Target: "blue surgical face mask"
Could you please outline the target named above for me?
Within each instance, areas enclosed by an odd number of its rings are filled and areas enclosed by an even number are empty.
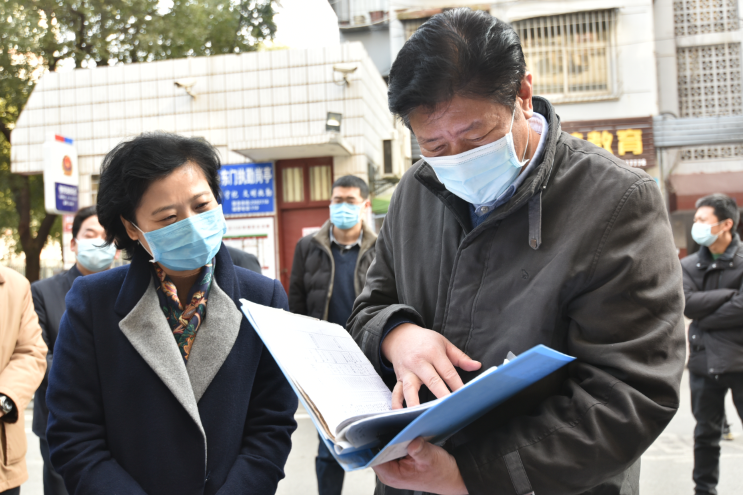
[[[474,205],[489,203],[497,199],[513,182],[518,176],[521,169],[528,161],[523,159],[528,148],[528,137],[530,133],[527,133],[527,142],[521,162],[518,160],[513,140],[512,128],[515,115],[515,108],[508,133],[501,139],[457,155],[437,157],[422,157],[432,167],[438,178],[447,189],[464,200]]]
[[[98,238],[93,239],[76,239],[77,248],[77,252],[76,256],[77,260],[83,267],[92,272],[100,272],[110,267],[113,262],[117,249],[113,244],[106,246],[105,240]]]
[[[711,234],[711,228],[720,224],[720,222],[714,225],[697,222],[695,222],[692,227],[691,232],[692,237],[697,244],[708,247],[712,245],[718,238],[719,234]]]
[[[144,232],[135,225],[138,230],[143,233],[151,251],[152,263],[156,262],[173,271],[191,271],[204,266],[213,259],[220,248],[223,235],[227,232],[221,204],[215,208],[206,212],[187,218],[162,228],[149,232]]]
[[[342,230],[346,230],[351,228],[357,224],[360,220],[361,205],[356,205],[347,203],[330,204],[330,220],[332,224]]]

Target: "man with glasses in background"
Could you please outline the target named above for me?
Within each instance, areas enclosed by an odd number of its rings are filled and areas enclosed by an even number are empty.
[[[364,287],[367,271],[375,255],[376,234],[363,220],[367,215],[370,207],[369,190],[365,181],[355,176],[348,175],[338,179],[333,183],[329,219],[318,232],[303,237],[296,246],[289,287],[289,305],[292,312],[328,321],[345,327],[356,298]],[[344,473],[321,439],[316,460],[316,471],[320,495],[341,495]]]

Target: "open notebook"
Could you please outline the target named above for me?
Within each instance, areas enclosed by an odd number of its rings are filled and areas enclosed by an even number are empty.
[[[490,368],[449,396],[415,407],[391,410],[391,393],[361,350],[343,327],[323,321],[252,303],[242,299],[242,309],[294,389],[327,446],[346,471],[365,468],[405,456],[408,444],[419,436],[434,442],[440,442],[514,395],[575,359],[543,346],[535,347],[497,368]]]

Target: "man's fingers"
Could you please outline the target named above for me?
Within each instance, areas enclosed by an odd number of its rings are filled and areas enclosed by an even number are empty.
[[[407,448],[408,455],[415,459],[420,456],[421,452],[424,447],[425,442],[422,438],[418,437],[409,444]]]
[[[404,395],[403,392],[403,380],[398,380],[395,385],[392,392],[392,409],[401,409],[403,406]]]
[[[452,391],[458,390],[460,388],[464,385],[460,377],[455,368],[447,357],[442,357],[434,363],[435,369],[440,376]]]
[[[404,397],[408,408],[420,404],[418,394],[421,384],[420,380],[413,372],[408,372],[402,378],[402,388]]]
[[[450,392],[441,376],[439,374],[434,366],[429,362],[423,362],[415,372],[422,383],[427,386],[430,391],[438,398],[440,398],[450,394]],[[408,407],[410,404],[408,401]]]
[[[446,352],[447,356],[453,365],[458,367],[466,371],[476,371],[481,367],[481,363],[472,359],[454,345],[448,342],[446,346]]]

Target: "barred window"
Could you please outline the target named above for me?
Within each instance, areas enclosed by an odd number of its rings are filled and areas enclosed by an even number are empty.
[[[743,146],[739,145],[719,145],[717,146],[707,146],[688,148],[681,148],[680,159],[683,161],[691,161],[714,160],[732,158],[738,158],[743,157]]]
[[[615,34],[616,14],[614,9],[586,12],[528,19],[514,22],[513,26],[520,37],[527,66],[534,76],[534,93],[548,97],[553,101],[563,101],[580,100],[612,96],[614,92]]]
[[[676,0],[674,4],[674,24],[676,36],[684,36],[735,31],[739,29],[738,0]]]
[[[403,20],[402,23],[404,31],[404,37],[406,41],[410,38],[417,29],[428,20],[431,18],[429,17],[423,17],[425,18],[409,19]]]
[[[739,115],[743,114],[743,104],[741,90],[741,65],[740,42],[696,47],[678,48],[677,53],[679,103],[681,117],[705,117]]]

